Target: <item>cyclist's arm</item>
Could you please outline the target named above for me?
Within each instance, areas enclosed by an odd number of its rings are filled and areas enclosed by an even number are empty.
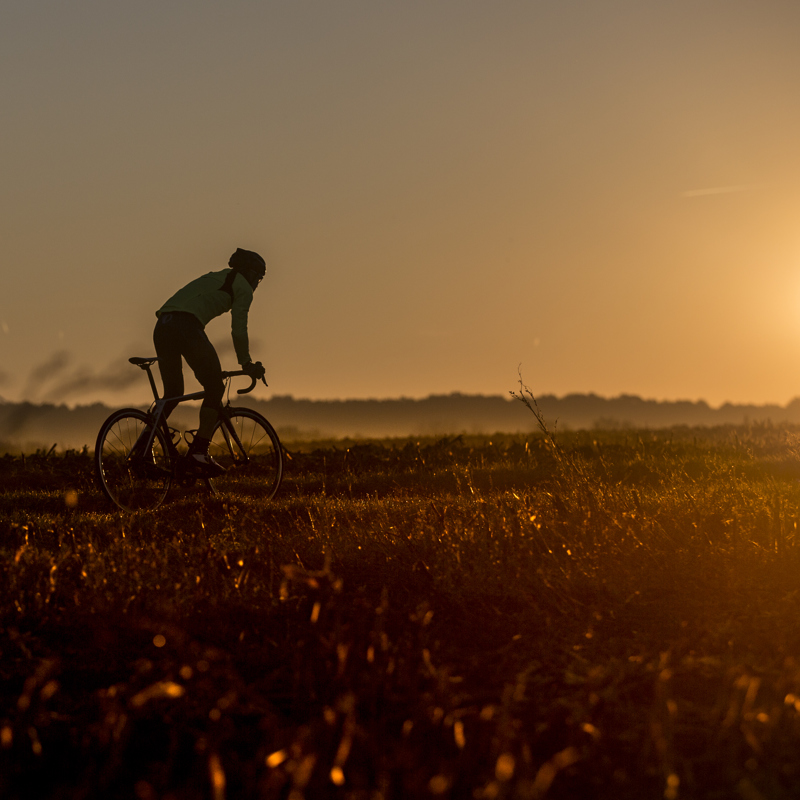
[[[232,338],[238,362],[242,366],[250,362],[248,327],[248,316],[253,297],[253,291],[246,279],[241,275],[237,275],[233,283],[233,296],[231,312],[231,328]]]

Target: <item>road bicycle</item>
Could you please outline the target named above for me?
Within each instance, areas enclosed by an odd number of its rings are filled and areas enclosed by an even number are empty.
[[[230,406],[230,385],[233,378],[247,375],[244,371],[222,372],[228,398],[213,432],[209,453],[226,470],[223,475],[209,479],[186,473],[183,458],[178,448],[181,438],[190,445],[194,431],[181,432],[169,427],[163,413],[167,403],[202,399],[205,393],[201,391],[170,398],[159,397],[151,366],[159,359],[132,357],[128,361],[146,371],[155,400],[148,411],[132,408],[123,408],[111,414],[102,425],[98,434],[94,455],[97,478],[104,494],[121,509],[128,511],[154,510],[163,503],[175,481],[191,485],[198,479],[213,493],[233,491],[245,481],[265,498],[273,498],[280,487],[283,473],[283,450],[275,430],[263,416],[252,409]],[[250,387],[238,390],[238,394],[247,394],[256,387],[256,377],[251,378]]]

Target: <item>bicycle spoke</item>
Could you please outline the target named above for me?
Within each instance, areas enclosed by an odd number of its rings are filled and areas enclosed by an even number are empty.
[[[226,469],[226,474],[209,482],[215,491],[228,491],[246,489],[265,493],[269,497],[274,496],[280,484],[282,476],[282,457],[278,437],[265,418],[250,409],[240,408],[228,408],[225,413],[226,417],[218,422],[211,443],[210,453],[218,463]]]

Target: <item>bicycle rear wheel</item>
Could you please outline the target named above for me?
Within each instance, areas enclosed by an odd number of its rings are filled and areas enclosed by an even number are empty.
[[[98,481],[105,495],[120,508],[127,511],[152,510],[158,507],[166,497],[172,481],[172,468],[169,449],[164,432],[158,428],[148,453],[144,450],[152,428],[151,416],[137,409],[122,409],[112,414],[101,426],[95,448],[95,464]]]
[[[228,407],[222,411],[212,437],[209,453],[226,470],[225,474],[207,482],[212,491],[233,491],[250,488],[265,494],[268,499],[274,497],[281,483],[283,470],[282,449],[276,432],[264,417],[251,409]]]

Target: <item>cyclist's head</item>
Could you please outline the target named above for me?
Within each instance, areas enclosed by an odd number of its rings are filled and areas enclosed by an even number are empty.
[[[236,252],[230,258],[228,264],[231,268],[241,273],[246,279],[254,290],[264,277],[266,272],[266,263],[263,257],[256,252],[237,248]]]

